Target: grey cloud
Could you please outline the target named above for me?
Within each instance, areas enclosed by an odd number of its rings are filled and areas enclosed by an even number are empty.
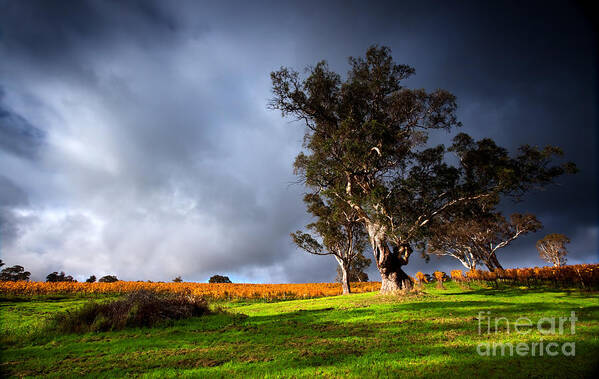
[[[407,84],[418,87],[447,89],[457,94],[464,130],[478,137],[489,136],[512,149],[522,143],[560,145],[581,168],[581,173],[518,204],[505,204],[505,212],[537,212],[546,226],[545,230],[506,249],[503,260],[509,265],[539,264],[533,242],[545,232],[564,232],[572,236],[572,260],[589,261],[596,250],[597,202],[596,159],[590,158],[597,145],[594,75],[596,37],[575,7],[559,3],[530,3],[526,8],[512,4],[497,5],[414,2],[368,4],[361,2],[248,3],[131,1],[22,2],[0,1],[0,85],[7,91],[0,108],[0,122],[11,121],[0,132],[0,165],[5,179],[0,181],[2,231],[12,236],[0,254],[6,262],[25,265],[38,279],[57,269],[82,276],[114,273],[126,279],[168,280],[179,274],[188,280],[205,280],[213,273],[229,274],[238,280],[291,282],[328,281],[335,277],[335,261],[306,255],[293,247],[287,234],[310,221],[301,202],[303,187],[293,184],[291,164],[301,145],[302,128],[265,109],[270,93],[269,72],[285,64],[300,69],[325,57],[336,71],[345,72],[348,55],[361,55],[370,43],[389,44],[398,60],[415,66],[418,74]],[[427,265],[415,253],[407,271],[459,268],[455,261],[434,259]],[[451,136],[444,134],[435,139],[446,143]],[[370,268],[370,277],[377,280],[376,268]],[[31,139],[39,130],[41,138]]]
[[[4,92],[0,86],[0,149],[28,159],[32,159],[37,157],[37,153],[43,142],[44,134],[41,130],[32,125],[24,118],[14,112],[9,108],[4,106],[3,102]]]
[[[132,1],[64,1],[53,3],[43,1],[17,2],[2,0],[3,13],[1,37],[4,45],[8,48],[36,59],[46,60],[50,63],[56,60],[66,64],[66,53],[77,54],[77,50],[83,48],[87,45],[92,48],[105,43],[109,44],[113,38],[128,36],[143,46],[149,47],[156,42],[159,35],[167,36],[178,29],[173,19],[160,6],[160,2]]]
[[[19,233],[19,228],[22,221],[14,212],[14,208],[28,205],[28,198],[25,192],[6,177],[0,175],[0,254],[5,246],[10,246]]]

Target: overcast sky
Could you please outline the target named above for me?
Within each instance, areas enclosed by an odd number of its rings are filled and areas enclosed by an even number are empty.
[[[476,137],[490,137],[513,151],[519,144],[557,145],[580,167],[580,174],[558,180],[561,184],[530,195],[524,202],[503,204],[505,212],[534,212],[546,226],[542,231],[522,239],[500,253],[500,260],[507,267],[542,265],[533,243],[548,233],[564,233],[571,237],[569,263],[598,262],[597,69],[597,33],[586,15],[592,12],[569,2],[546,2],[410,2],[288,2],[124,1],[38,1],[0,0],[0,257],[7,265],[22,264],[39,281],[50,272],[63,270],[81,280],[90,275],[114,274],[125,280],[169,280],[179,275],[190,281],[205,281],[213,274],[224,274],[239,282],[298,282],[333,281],[336,263],[332,257],[309,256],[293,246],[288,234],[309,222],[302,200],[303,187],[294,183],[291,163],[301,148],[303,128],[265,107],[271,95],[269,73],[285,65],[299,70],[324,58],[340,74],[348,71],[347,56],[361,56],[370,44],[389,45],[397,62],[414,66],[417,74],[406,83],[411,87],[449,90],[457,96],[462,130]],[[458,261],[433,259],[428,264],[414,252],[407,272],[461,269]],[[370,279],[380,280],[376,268],[370,267]],[[453,135],[443,134],[434,138],[447,143]]]

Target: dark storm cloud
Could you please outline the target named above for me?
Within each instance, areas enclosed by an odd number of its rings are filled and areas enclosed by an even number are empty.
[[[0,86],[0,149],[20,156],[26,158],[31,159],[35,157],[43,141],[43,132],[29,123],[26,119],[15,113],[3,105],[3,99],[4,93]]]
[[[486,4],[444,12],[450,24],[457,26],[447,31],[445,39],[448,47],[440,64],[425,82],[428,87],[433,82],[456,93],[461,108],[460,115],[465,131],[479,138],[488,135],[514,152],[520,144],[544,145],[549,144],[561,147],[565,153],[565,159],[574,161],[581,171],[576,175],[557,179],[559,184],[529,195],[520,203],[504,202],[503,208],[506,214],[514,212],[531,212],[537,214],[545,226],[544,230],[519,241],[502,253],[506,264],[522,266],[541,263],[535,256],[534,242],[547,233],[565,233],[577,241],[571,248],[571,262],[597,261],[598,182],[597,177],[597,43],[596,32],[580,7],[564,2],[551,2],[542,4]]]
[[[2,0],[3,14],[1,32],[1,37],[5,46],[15,52],[30,56],[34,59],[65,62],[68,53],[78,54],[75,50],[85,47],[83,45],[88,44],[93,48],[97,48],[98,44],[109,43],[116,37],[130,36],[138,43],[150,48],[158,40],[166,39],[177,29],[173,19],[159,7],[159,3],[144,1],[62,1],[58,2],[36,1],[19,2]]]
[[[339,73],[347,71],[347,57],[361,55],[372,42],[390,46],[397,60],[415,66],[417,73],[407,85],[429,89],[446,88],[457,95],[465,131],[478,138],[488,136],[514,151],[521,143],[559,145],[582,172],[519,204],[505,203],[505,212],[535,212],[545,224],[545,230],[506,249],[503,261],[508,265],[539,264],[533,242],[545,232],[565,232],[572,237],[572,261],[597,260],[596,71],[596,37],[582,11],[569,3],[552,2],[499,4],[432,2],[240,2],[82,1],[44,2],[0,1],[0,85],[6,93],[1,103],[0,169],[5,178],[0,184],[19,191],[1,191],[3,230],[13,229],[12,246],[1,251],[4,261],[25,264],[38,277],[60,269],[81,275],[115,273],[127,279],[168,279],[180,274],[186,279],[204,280],[216,271],[239,280],[268,281],[328,281],[334,277],[335,260],[304,255],[292,246],[287,234],[309,221],[301,202],[303,187],[292,184],[291,163],[301,147],[301,126],[264,109],[270,94],[269,72],[283,65],[298,69],[326,58]],[[425,264],[415,253],[407,271],[457,268],[456,262],[446,259]],[[432,140],[447,143],[451,136],[443,133]],[[370,268],[370,277],[377,279],[376,269]],[[25,196],[17,202],[14,192]]]
[[[27,205],[28,201],[27,196],[22,189],[18,187],[8,179],[6,177],[0,176],[0,248],[5,245],[10,245],[18,235],[19,219],[14,212],[14,208]]]

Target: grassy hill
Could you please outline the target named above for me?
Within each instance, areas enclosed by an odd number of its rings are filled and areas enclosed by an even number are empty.
[[[215,304],[223,309],[224,313],[178,321],[161,327],[128,329],[113,332],[59,335],[42,331],[46,316],[80,306],[88,300],[74,297],[25,299],[21,298],[3,299],[0,303],[2,372],[14,376],[74,377],[83,375],[110,377],[129,375],[160,378],[172,376],[251,377],[311,377],[317,375],[336,377],[408,377],[412,376],[445,377],[451,376],[516,377],[529,376],[582,377],[591,375],[599,360],[599,298],[596,293],[575,291],[514,288],[496,290],[478,287],[463,289],[449,282],[445,291],[426,286],[424,294],[400,298],[369,293],[313,299],[273,302],[240,301]],[[538,347],[535,355],[510,355],[507,344],[504,356],[481,356],[476,350],[487,351],[478,344],[498,342],[531,346],[542,341],[545,346],[554,341],[553,351],[558,351],[558,356],[539,355]],[[571,321],[563,320],[563,333],[542,334],[536,327],[540,318],[549,317],[542,331],[548,331],[552,317],[570,317],[573,310],[576,314],[575,333],[571,335]],[[527,334],[516,333],[514,325],[519,317],[528,317],[535,325],[519,329]],[[574,342],[575,356],[565,356],[561,349],[563,345]],[[501,319],[496,333],[494,323],[495,317],[505,317],[510,324]],[[489,316],[491,331],[487,333]]]

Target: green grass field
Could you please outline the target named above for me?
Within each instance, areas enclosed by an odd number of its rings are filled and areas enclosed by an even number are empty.
[[[370,293],[305,300],[274,302],[235,302],[219,304],[227,313],[189,319],[154,328],[128,329],[116,332],[60,335],[44,331],[44,318],[54,313],[80,306],[87,300],[80,298],[3,299],[1,303],[1,368],[4,374],[18,376],[78,377],[84,375],[95,377],[135,376],[154,377],[311,377],[317,375],[336,377],[475,377],[591,377],[599,360],[599,297],[597,293],[575,291],[514,288],[497,290],[476,287],[467,291],[450,282],[445,291],[427,287],[423,295],[400,298]],[[546,344],[556,341],[559,355],[527,356],[480,356],[477,352],[478,343],[506,342],[530,344],[541,341]],[[519,317],[527,317],[536,324],[541,317],[569,317],[573,310],[577,317],[575,334],[571,334],[570,321],[566,321],[563,334],[541,334],[534,325],[527,334],[515,333],[513,325]],[[504,321],[497,332],[486,333],[487,319],[483,319],[480,335],[478,318],[481,311],[492,318],[505,316],[510,322],[510,334]],[[575,342],[575,356],[565,356],[559,348],[569,342]]]

